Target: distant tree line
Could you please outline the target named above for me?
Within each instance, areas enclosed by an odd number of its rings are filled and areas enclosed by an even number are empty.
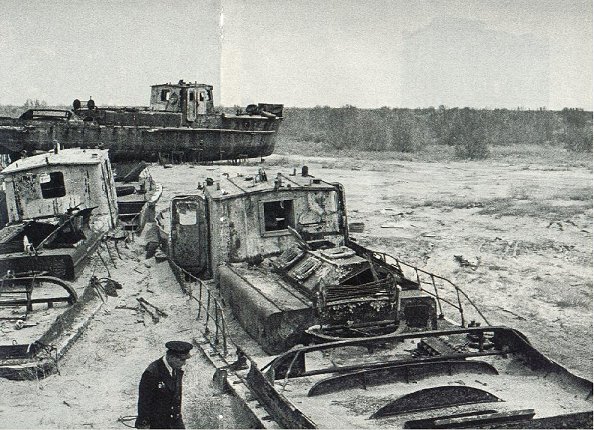
[[[299,140],[321,143],[337,150],[348,149],[379,151],[420,152],[425,145],[444,145],[454,147],[457,157],[469,159],[481,159],[489,157],[489,148],[493,146],[526,144],[533,145],[553,145],[563,147],[571,151],[592,152],[592,112],[568,107],[560,111],[551,111],[544,108],[537,110],[482,109],[434,107],[422,109],[407,109],[383,107],[378,109],[363,109],[348,105],[338,108],[316,106],[312,108],[285,108],[285,120],[281,130],[283,134]],[[22,106],[0,105],[0,116],[16,118],[28,109],[49,107],[45,101],[28,99]],[[69,109],[65,105],[54,108]]]
[[[454,146],[457,157],[469,159],[482,159],[488,157],[490,147],[497,145],[558,145],[572,151],[592,152],[592,113],[579,109],[564,109],[560,111],[540,110],[527,110],[451,108],[395,109],[384,107],[377,109],[362,109],[349,105],[339,108],[322,107],[306,108],[285,108],[285,122],[282,127],[282,133],[300,140],[322,143],[336,149],[353,149],[377,151],[419,152],[426,144]]]

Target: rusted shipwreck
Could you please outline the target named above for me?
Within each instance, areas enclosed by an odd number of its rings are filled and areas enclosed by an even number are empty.
[[[71,280],[75,278],[84,259],[107,231],[115,227],[117,221],[116,190],[106,150],[92,150],[73,149],[43,154],[25,158],[13,163],[1,172],[5,188],[8,223],[0,232],[1,244],[0,274],[9,271],[13,273],[28,272],[35,270],[47,272],[61,279]]]
[[[128,183],[116,183],[106,149],[68,149],[56,150],[20,159],[0,172],[3,199],[0,200],[7,224],[0,227],[0,321],[4,335],[0,342],[0,376],[12,378],[36,377],[49,371],[57,364],[48,345],[63,344],[61,337],[69,335],[63,331],[64,321],[79,320],[86,304],[78,302],[81,296],[87,300],[98,282],[117,285],[107,278],[87,283],[76,282],[91,254],[105,241],[116,241],[127,230],[141,229],[146,220],[154,218],[155,204],[162,190],[147,176],[141,178],[131,169],[125,177]],[[55,350],[55,355],[64,352]]]
[[[460,287],[446,279],[357,244],[349,233],[345,200],[341,185],[314,178],[304,170],[302,174],[267,176],[265,172],[205,179],[200,195],[174,197],[169,210],[160,214],[158,220],[171,263],[185,291],[196,299],[204,337],[203,350],[216,367],[215,380],[253,406],[255,398],[263,408],[253,407],[253,425],[268,426],[270,420],[283,427],[296,428],[330,427],[341,428],[431,428],[496,427],[513,428],[592,427],[592,382],[575,375],[534,348],[523,334],[512,328],[491,324]]]
[[[56,140],[65,148],[94,148],[99,147],[110,150],[111,161],[141,160],[146,161],[165,160],[175,162],[189,161],[202,162],[221,160],[237,160],[270,155],[274,149],[276,134],[282,120],[283,105],[263,103],[249,105],[244,109],[232,113],[216,111],[213,102],[213,87],[210,85],[182,82],[155,85],[151,87],[150,105],[146,107],[98,107],[92,99],[84,103],[77,99],[73,102],[73,110],[48,109],[29,109],[18,118],[0,118],[0,154],[10,154],[13,161],[24,151],[30,154],[39,150],[51,150]]]

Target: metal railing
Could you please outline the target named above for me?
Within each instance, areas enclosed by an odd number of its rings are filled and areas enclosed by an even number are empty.
[[[442,304],[446,304],[453,307],[459,314],[462,327],[466,326],[466,322],[463,305],[463,299],[469,303],[487,325],[490,325],[486,317],[463,290],[447,278],[437,275],[401,261],[395,257],[383,252],[377,251],[372,251],[372,257],[381,260],[383,263],[394,266],[404,275],[406,275],[404,269],[405,268],[414,273],[410,280],[415,281],[419,289],[437,300],[440,316],[444,317]],[[445,298],[444,295],[448,291],[455,291],[455,301]],[[440,294],[440,288],[443,292]]]
[[[218,350],[222,344],[222,352],[223,356],[228,356],[228,332],[226,320],[222,305],[219,300],[218,294],[214,292],[201,280],[175,263],[169,256],[168,260],[184,292],[193,300],[197,303],[198,307],[196,319],[198,321],[203,320],[203,326],[202,333],[212,346]]]

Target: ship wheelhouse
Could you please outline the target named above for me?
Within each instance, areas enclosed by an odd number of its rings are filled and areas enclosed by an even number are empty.
[[[214,113],[213,94],[213,87],[210,85],[194,83],[187,83],[181,80],[176,84],[159,84],[151,86],[150,110],[164,112],[171,112],[182,113],[186,120],[190,122],[195,121],[197,115],[205,115]]]

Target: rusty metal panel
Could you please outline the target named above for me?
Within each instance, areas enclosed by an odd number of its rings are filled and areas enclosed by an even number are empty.
[[[237,159],[268,156],[274,151],[276,132],[280,125],[280,120],[272,120],[269,130],[241,132],[232,128],[235,120],[227,124],[221,123],[220,117],[204,118],[194,121],[192,127],[185,126],[179,127],[180,113],[159,113],[159,117],[145,115],[142,120],[142,126],[131,120],[133,113],[111,112],[105,116],[114,123],[104,125],[85,121],[52,123],[51,128],[46,124],[39,124],[26,128],[0,128],[0,153],[17,155],[24,150],[30,153],[37,150],[46,151],[53,149],[53,141],[57,140],[66,148],[95,148],[99,146],[109,150],[111,161],[129,161],[133,160],[158,161],[159,155],[169,157],[172,151],[182,151],[186,161],[207,161]]]
[[[314,422],[304,414],[284,396],[277,390],[275,389],[258,368],[256,363],[252,362],[246,380],[250,388],[256,395],[259,401],[264,404],[266,409],[274,420],[280,424],[283,428],[316,428]]]
[[[12,176],[11,187],[13,201],[8,201],[9,209],[13,221],[52,215],[60,215],[65,213],[68,209],[81,206],[86,207],[92,207],[90,188],[86,174],[87,169],[96,169],[96,166],[69,167],[65,166],[52,166],[47,169],[36,169],[30,172],[16,173]],[[63,174],[63,186],[65,190],[64,195],[55,197],[42,195],[42,186],[52,174]],[[100,187],[99,182],[95,186]]]
[[[222,183],[219,191],[207,193],[212,212],[210,219],[213,236],[221,239],[212,247],[214,267],[220,262],[240,262],[278,254],[295,245],[295,238],[288,229],[283,229],[270,231],[265,228],[264,203],[279,201],[291,201],[294,215],[289,223],[293,227],[310,235],[324,236],[328,239],[341,245],[343,236],[340,229],[336,204],[336,193],[335,189],[321,190],[309,190],[285,188],[276,191],[270,190],[260,193],[244,193],[235,185]],[[249,187],[250,183],[246,181],[241,187]]]
[[[460,360],[448,360],[440,362],[432,362],[391,365],[384,367],[362,370],[326,378],[315,383],[309,391],[307,396],[313,396],[356,388],[361,388],[365,389],[369,386],[388,384],[396,382],[415,382],[423,378],[436,375],[450,375],[456,373],[498,374],[497,370],[489,363],[482,361]]]
[[[440,386],[419,390],[401,397],[387,404],[374,413],[370,418],[379,418],[412,412],[422,411],[452,406],[503,401],[487,391],[472,387],[466,386]]]
[[[199,273],[207,268],[208,254],[208,244],[205,206],[205,202],[200,196],[190,196],[192,197],[175,198],[172,200],[171,207],[172,224],[171,229],[171,251],[174,262],[182,267],[192,273]]]
[[[504,423],[499,423],[495,426],[481,426],[481,428],[510,428],[525,429],[529,428],[534,429],[559,429],[564,428],[587,429],[593,428],[593,411],[585,412],[567,414],[521,421],[508,422]]]
[[[104,227],[96,226],[100,229],[106,229],[112,226],[115,219],[115,206],[112,199],[115,195],[115,188],[111,182],[112,178],[106,151],[98,152],[87,152],[73,149],[50,154],[38,155],[14,162],[2,172],[6,190],[6,204],[10,221],[15,222],[49,216],[60,216],[75,208],[82,209],[96,207],[94,214],[100,217],[108,216],[112,219],[102,220]]]

